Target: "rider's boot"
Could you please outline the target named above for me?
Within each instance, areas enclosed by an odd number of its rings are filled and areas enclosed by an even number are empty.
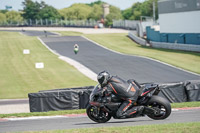
[[[135,106],[133,107],[126,112],[125,114],[126,118],[134,117],[139,116],[141,115],[144,109],[144,106]]]

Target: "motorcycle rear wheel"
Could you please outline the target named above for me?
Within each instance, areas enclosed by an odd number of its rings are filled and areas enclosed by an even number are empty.
[[[159,120],[166,119],[171,113],[171,106],[169,102],[170,101],[168,101],[165,99],[159,96],[152,96],[152,97],[148,103],[148,107],[153,108],[151,109],[158,110],[156,111],[160,113],[156,114],[147,114],[147,116],[155,120]]]
[[[98,123],[105,123],[111,119],[111,115],[107,112],[105,112],[105,111],[101,109],[100,112],[100,114],[97,114],[97,107],[90,105],[89,104],[86,110],[86,112],[89,118],[94,121]]]

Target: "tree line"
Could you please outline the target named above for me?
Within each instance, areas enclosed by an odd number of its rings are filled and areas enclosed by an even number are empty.
[[[22,3],[23,6],[23,10],[19,11],[13,11],[15,10],[10,11],[6,10],[0,10],[0,23],[3,22],[17,22],[25,20],[54,20],[58,19],[67,20],[93,20],[100,21],[103,15],[103,10],[102,5],[105,3],[101,1],[100,0],[89,4],[74,4],[67,8],[59,9],[59,10],[54,8],[54,7],[47,4],[43,1],[39,2],[34,2],[31,0],[24,0]],[[106,19],[105,23],[107,26],[112,25],[112,21],[115,20],[123,19],[130,20],[140,20],[140,16],[147,16],[152,17],[153,15],[153,1],[155,1],[156,3],[156,18],[158,18],[157,8],[157,1],[159,0],[147,0],[141,3],[139,2],[135,3],[129,8],[122,11],[118,8],[112,5],[110,5],[110,13],[106,16],[105,21]]]

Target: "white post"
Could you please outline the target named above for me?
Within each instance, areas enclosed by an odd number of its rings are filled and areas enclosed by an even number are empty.
[[[156,21],[155,16],[155,1],[153,1],[153,23],[155,26],[155,19]]]

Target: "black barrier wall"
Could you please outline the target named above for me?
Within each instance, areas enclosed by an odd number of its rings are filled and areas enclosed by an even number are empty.
[[[32,93],[28,94],[29,98],[30,110],[30,112],[42,112],[60,110],[82,109],[84,109],[87,107],[89,100],[89,96],[94,86],[85,86],[87,87],[71,88],[57,89],[40,91],[37,93]],[[159,94],[160,96],[166,98],[170,103],[179,102],[200,101],[200,80],[194,80],[192,81],[188,81],[176,83],[173,83],[159,84],[159,86],[161,90]]]
[[[176,102],[186,102],[187,100],[187,95],[184,88],[184,83],[182,82],[178,83],[174,83],[160,84],[159,87],[161,90],[159,94],[160,96],[164,97],[169,100],[169,102],[173,103]]]
[[[60,110],[64,110],[79,109],[86,108],[87,105],[89,100],[89,95],[94,87],[95,86],[86,86],[88,87],[70,88],[60,89],[48,90],[40,91],[37,93],[32,93],[28,94],[29,99],[30,111],[31,112],[42,112]]]
[[[188,99],[186,99],[190,102],[191,101],[200,101],[200,80],[194,80],[192,81],[186,81],[185,84],[186,93],[188,97]]]

